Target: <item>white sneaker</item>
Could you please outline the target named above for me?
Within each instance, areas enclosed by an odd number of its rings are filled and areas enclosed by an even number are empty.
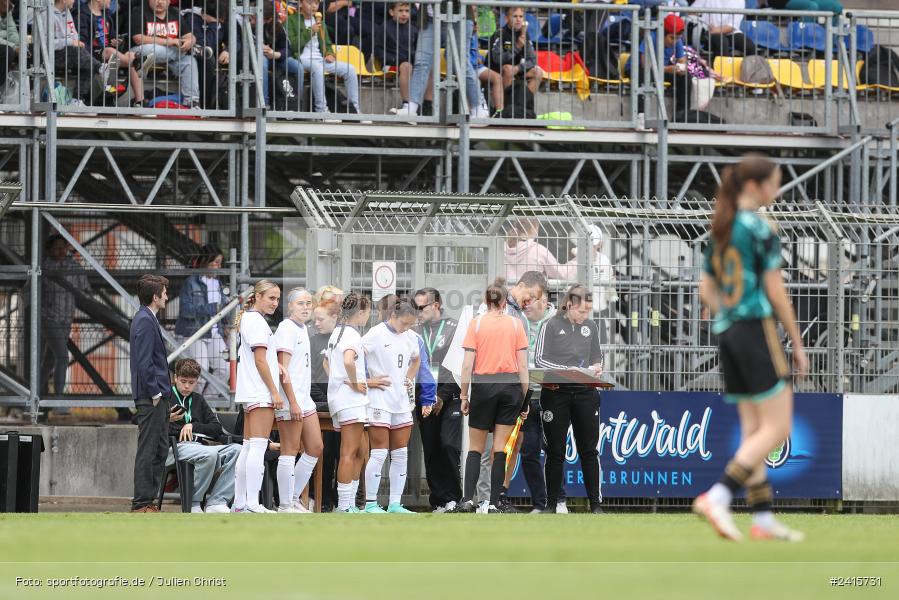
[[[258,514],[273,514],[277,511],[270,510],[260,504],[254,507],[247,506],[243,512]]]
[[[542,510],[535,508],[531,510],[529,514],[542,514],[543,512]]]
[[[227,505],[223,504],[216,504],[212,505],[207,505],[205,512],[208,514],[222,514],[231,512]]]
[[[743,537],[741,533],[734,523],[732,514],[729,507],[715,503],[709,498],[706,492],[695,499],[692,505],[692,509],[694,513],[706,519],[721,537],[735,541],[742,541]]]
[[[489,501],[485,500],[485,501],[480,502],[476,511],[477,514],[487,514],[490,507]]]
[[[394,109],[392,113],[401,116],[417,116],[417,111],[413,111],[408,104],[404,104],[401,108]]]
[[[555,512],[557,513],[555,514],[569,514],[569,510],[568,510],[566,501],[561,501],[557,503]]]
[[[640,132],[645,132],[650,131],[646,128],[645,121],[645,113],[637,113],[636,124],[636,130]]]
[[[450,501],[444,505],[436,507],[433,511],[435,513],[446,513],[453,512],[458,504],[454,501]]]
[[[304,514],[309,514],[313,511],[304,506],[301,502],[297,501],[292,503],[291,506],[295,513]]]
[[[190,512],[193,513],[202,513],[204,512],[201,506],[202,505],[196,504],[198,505],[193,505]]]
[[[276,513],[283,514],[296,514],[302,512],[291,504],[286,506],[279,506]]]

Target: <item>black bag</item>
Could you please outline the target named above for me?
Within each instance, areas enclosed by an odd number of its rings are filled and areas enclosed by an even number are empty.
[[[354,106],[348,100],[346,96],[343,92],[337,85],[334,80],[336,78],[326,78],[325,83],[325,90],[326,102],[331,113],[356,114],[357,112]]]
[[[790,125],[796,127],[817,127],[818,124],[814,116],[807,113],[799,112],[790,112],[789,117]]]
[[[535,99],[534,95],[528,88],[524,79],[516,79],[505,91],[505,104],[500,116],[500,118],[512,119],[536,119],[535,104]]]
[[[302,111],[303,90],[297,88],[297,81],[295,77],[275,77],[273,83],[272,110],[279,111],[283,111],[298,112]]]
[[[679,110],[675,113],[673,121],[681,123],[700,123],[714,125],[726,124],[725,120],[718,116],[708,112],[692,109],[687,110]]]
[[[588,35],[584,43],[584,53],[585,63],[591,75],[601,79],[614,80],[621,79],[622,75],[619,70],[619,58],[623,48],[630,40],[632,24],[630,20],[624,19],[611,24],[594,36]]]
[[[876,45],[868,54],[862,66],[857,83],[871,85],[878,84],[890,87],[899,88],[899,57],[894,50],[884,46]]]

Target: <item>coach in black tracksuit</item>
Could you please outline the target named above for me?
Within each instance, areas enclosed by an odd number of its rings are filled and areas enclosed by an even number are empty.
[[[597,390],[578,384],[565,384],[546,377],[544,381],[541,399],[544,434],[547,442],[545,469],[547,496],[547,506],[554,508],[561,483],[568,427],[572,426],[584,476],[584,482],[592,513],[600,513],[600,473],[597,447],[599,436],[599,395]],[[592,299],[590,291],[584,285],[576,284],[568,290],[556,315],[543,324],[537,338],[535,353],[535,366],[539,368],[556,368],[579,367],[592,369],[597,375],[602,373],[603,358],[596,324],[589,318],[592,313]]]
[[[454,503],[460,502],[462,494],[460,470],[463,415],[461,411],[460,389],[452,374],[442,365],[456,331],[457,321],[444,315],[442,309],[441,294],[434,288],[424,288],[415,293],[414,300],[420,312],[421,325],[416,330],[422,336],[437,383],[436,404],[430,416],[422,419],[420,404],[416,404],[416,413],[422,441],[427,481],[430,489],[429,504],[439,511],[452,510]]]

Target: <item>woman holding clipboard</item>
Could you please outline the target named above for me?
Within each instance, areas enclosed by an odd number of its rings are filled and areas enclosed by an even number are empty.
[[[564,378],[547,374],[544,380],[541,398],[543,427],[547,445],[546,451],[545,472],[548,507],[555,507],[562,479],[562,468],[565,455],[568,427],[572,425],[584,475],[584,482],[592,513],[600,513],[600,472],[597,446],[599,438],[599,395],[597,390],[584,384],[566,382]],[[535,364],[536,368],[553,369],[586,368],[598,377],[603,373],[603,359],[597,326],[589,317],[592,313],[592,294],[585,285],[575,284],[567,292],[556,315],[543,323],[537,337],[535,352]]]

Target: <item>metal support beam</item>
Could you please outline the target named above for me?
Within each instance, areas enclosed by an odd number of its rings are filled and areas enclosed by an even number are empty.
[[[130,187],[112,154],[108,147],[103,146],[102,149],[116,177],[123,189],[131,204],[135,206],[139,204]]]
[[[512,158],[511,161],[521,181],[527,192],[530,197],[536,197],[536,194],[529,181],[520,163],[517,158]]]
[[[66,202],[70,194],[82,173],[87,163],[91,157],[96,147],[89,147],[82,158],[58,201],[61,202]]]
[[[211,198],[216,206],[222,206],[221,201],[211,182],[208,177],[206,172],[193,149],[188,149],[188,153],[194,164],[201,179],[205,185]],[[220,156],[216,162],[214,168],[224,158]]]
[[[180,153],[181,149],[177,148],[172,151],[172,152],[168,160],[156,180],[153,187],[145,200],[144,205],[151,205],[164,182],[175,161]]]
[[[40,247],[41,232],[39,211],[35,208],[31,212],[31,240],[30,285],[29,294],[30,308],[29,365],[29,405],[32,424],[36,424],[39,416],[39,397],[40,357],[39,348],[41,324],[40,287]]]

